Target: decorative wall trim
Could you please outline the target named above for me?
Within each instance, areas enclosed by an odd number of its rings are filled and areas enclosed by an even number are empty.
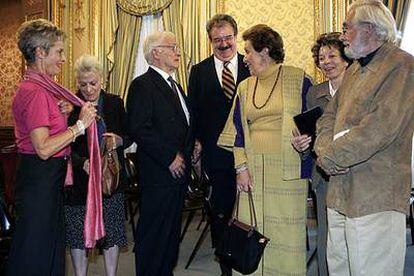
[[[223,13],[225,13],[225,0],[217,0],[216,6],[216,10],[218,14]]]

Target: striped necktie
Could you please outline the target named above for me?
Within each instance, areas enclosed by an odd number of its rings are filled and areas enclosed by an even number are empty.
[[[228,67],[229,61],[223,63],[222,78],[222,85],[223,91],[226,97],[231,100],[236,89],[236,87],[233,75],[229,68]]]

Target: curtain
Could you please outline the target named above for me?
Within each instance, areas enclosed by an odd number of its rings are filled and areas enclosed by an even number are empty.
[[[189,0],[173,0],[170,6],[163,11],[164,30],[173,32],[176,35],[177,41],[181,49],[181,55],[180,66],[177,71],[177,79],[186,92],[189,71],[192,65],[199,62],[211,54],[210,46],[205,28],[206,22],[215,14],[217,5],[216,0],[195,1]]]
[[[103,54],[98,56],[103,56],[104,76],[107,76],[107,90],[112,93],[120,95],[125,100],[127,96],[127,89],[134,76],[138,45],[141,39],[140,35],[142,16],[161,12],[164,26],[164,30],[173,32],[176,36],[178,44],[181,50],[181,56],[180,65],[176,74],[177,79],[186,92],[188,77],[188,73],[192,65],[199,62],[211,54],[211,50],[207,35],[205,28],[206,23],[216,12],[218,0],[205,0],[201,1],[185,0],[107,0],[102,9],[102,39]]]
[[[384,4],[389,8],[392,13],[394,17],[396,22],[397,28],[400,34],[403,34],[409,8],[410,4],[410,0],[383,0]],[[401,39],[399,35],[398,37],[397,44],[400,45],[401,41]]]
[[[115,63],[114,49],[116,36],[119,25],[118,21],[117,12],[116,0],[107,0],[101,2],[101,7],[102,11],[100,15],[100,35],[98,35],[98,56],[103,67],[104,89],[110,88],[108,86],[109,77],[113,69],[114,61]],[[116,91],[113,92],[117,93]]]
[[[140,28],[141,26],[141,17],[133,16],[120,9],[117,10],[118,18],[118,24],[119,24],[113,49],[113,68],[109,75],[108,91],[121,96],[125,101],[126,97],[126,92],[133,76],[136,56],[138,45]]]

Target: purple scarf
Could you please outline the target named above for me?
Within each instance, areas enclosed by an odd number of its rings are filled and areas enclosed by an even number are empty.
[[[88,189],[86,205],[86,211],[84,227],[85,248],[94,248],[97,240],[101,239],[105,234],[103,222],[102,211],[101,163],[101,159],[97,133],[97,126],[94,120],[91,125],[86,129],[88,138],[89,158],[90,165],[89,170],[89,174]],[[77,106],[81,106],[85,103],[69,90],[60,85],[51,79],[48,75],[29,69],[25,73],[24,78],[33,82],[39,85],[53,95],[64,99]],[[65,181],[65,185],[69,185],[72,184],[71,166],[69,164],[68,169],[68,173]]]

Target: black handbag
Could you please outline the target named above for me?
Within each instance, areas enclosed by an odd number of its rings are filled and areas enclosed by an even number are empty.
[[[249,189],[248,195],[250,216],[250,225],[244,223],[238,220],[238,213],[240,196],[240,192],[237,193],[235,205],[233,211],[233,215],[223,233],[221,240],[216,249],[215,253],[225,265],[243,274],[243,275],[250,274],[256,271],[267,243],[270,240],[256,230],[257,228],[257,222],[252,193]]]

